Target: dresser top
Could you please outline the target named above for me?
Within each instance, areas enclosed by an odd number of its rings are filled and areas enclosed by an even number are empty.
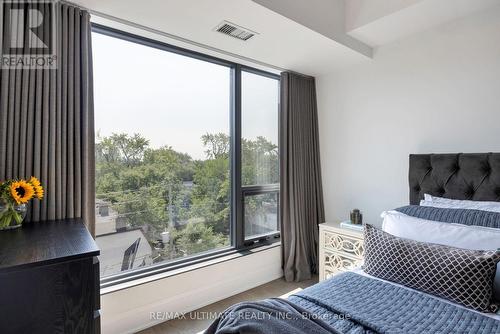
[[[99,255],[99,249],[86,227],[81,219],[69,219],[65,220],[31,223],[26,223],[20,228],[12,230],[0,231],[0,273],[23,268],[49,264],[58,262]]]

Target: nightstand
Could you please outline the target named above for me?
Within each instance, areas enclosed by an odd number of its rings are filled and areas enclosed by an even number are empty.
[[[319,225],[319,281],[327,279],[340,272],[349,270],[359,266],[362,264],[364,249],[363,232],[340,227],[340,223],[324,223]]]

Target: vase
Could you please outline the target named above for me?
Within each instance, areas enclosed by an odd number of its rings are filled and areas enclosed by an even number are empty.
[[[23,221],[26,215],[27,211],[27,204],[21,204],[19,205],[4,201],[0,200],[0,230],[6,230],[13,229],[21,227]]]

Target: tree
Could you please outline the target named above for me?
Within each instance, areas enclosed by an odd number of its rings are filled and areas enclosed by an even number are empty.
[[[228,135],[221,133],[211,134],[207,133],[201,137],[203,146],[205,146],[206,150],[207,159],[224,159],[228,158],[230,149],[230,143]]]
[[[142,160],[145,151],[149,144],[149,141],[137,133],[131,136],[123,133],[121,134],[113,134],[109,137],[102,138],[96,145],[97,159],[103,159],[104,161],[109,163],[114,162],[120,162],[129,167],[138,163]]]
[[[255,139],[257,140],[242,139],[242,184],[245,185],[270,184],[279,183],[279,157],[278,146],[267,140],[266,138],[260,136]]]
[[[181,188],[182,184],[180,176],[182,170],[180,160],[185,157],[168,147],[153,149],[149,148],[149,141],[138,134],[130,135],[121,133],[101,138],[96,145],[96,188],[97,198],[110,204],[116,214],[115,218],[125,222],[128,227],[142,227],[148,238],[154,240],[168,225],[170,218],[167,210],[169,190]]]
[[[221,158],[202,161],[197,162],[193,179],[192,204],[192,217],[200,217],[204,219],[206,224],[210,226],[217,232],[229,233],[230,203],[229,205],[230,194],[229,159],[227,158]]]
[[[148,140],[139,134],[113,133],[110,137],[99,137],[96,146],[96,198],[112,207],[115,217],[130,227],[140,227],[152,246],[157,244],[157,240],[161,240],[161,232],[167,230],[172,222],[175,226],[174,235],[174,250],[167,247],[157,251],[155,262],[175,257],[193,254],[229,244],[230,216],[230,137],[224,133],[206,134],[201,137],[201,141],[205,147],[206,159],[194,161],[188,154],[178,152],[168,146],[150,148]],[[279,181],[278,147],[261,136],[254,140],[242,139],[242,184],[274,183]],[[263,206],[258,203],[248,202],[248,210],[261,211]]]
[[[211,227],[199,222],[192,221],[184,229],[180,230],[176,236],[176,240],[175,242],[180,252],[185,256],[216,249],[229,244],[229,240],[227,235],[225,236],[220,233],[214,233]]]

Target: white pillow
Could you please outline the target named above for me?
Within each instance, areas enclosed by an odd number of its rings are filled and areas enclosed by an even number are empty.
[[[472,226],[460,224],[438,222],[429,220],[422,219],[406,215],[397,211],[387,211],[382,213],[383,222],[382,227],[383,231],[395,236],[414,240],[418,241],[445,245],[459,248],[477,250],[494,250],[500,248],[500,229],[477,226]],[[500,301],[500,266],[497,266],[494,287],[495,299]]]
[[[420,206],[424,206],[441,208],[464,209],[472,209],[485,211],[498,212],[500,213],[500,202],[475,201],[465,200],[457,200],[438,197],[429,195],[430,194],[424,194],[424,200],[420,201]]]
[[[435,243],[460,248],[475,250],[494,250],[500,248],[500,229],[479,226],[440,222],[422,219],[406,215],[397,211],[387,211],[382,214],[383,219],[382,230],[395,236],[423,242]]]

